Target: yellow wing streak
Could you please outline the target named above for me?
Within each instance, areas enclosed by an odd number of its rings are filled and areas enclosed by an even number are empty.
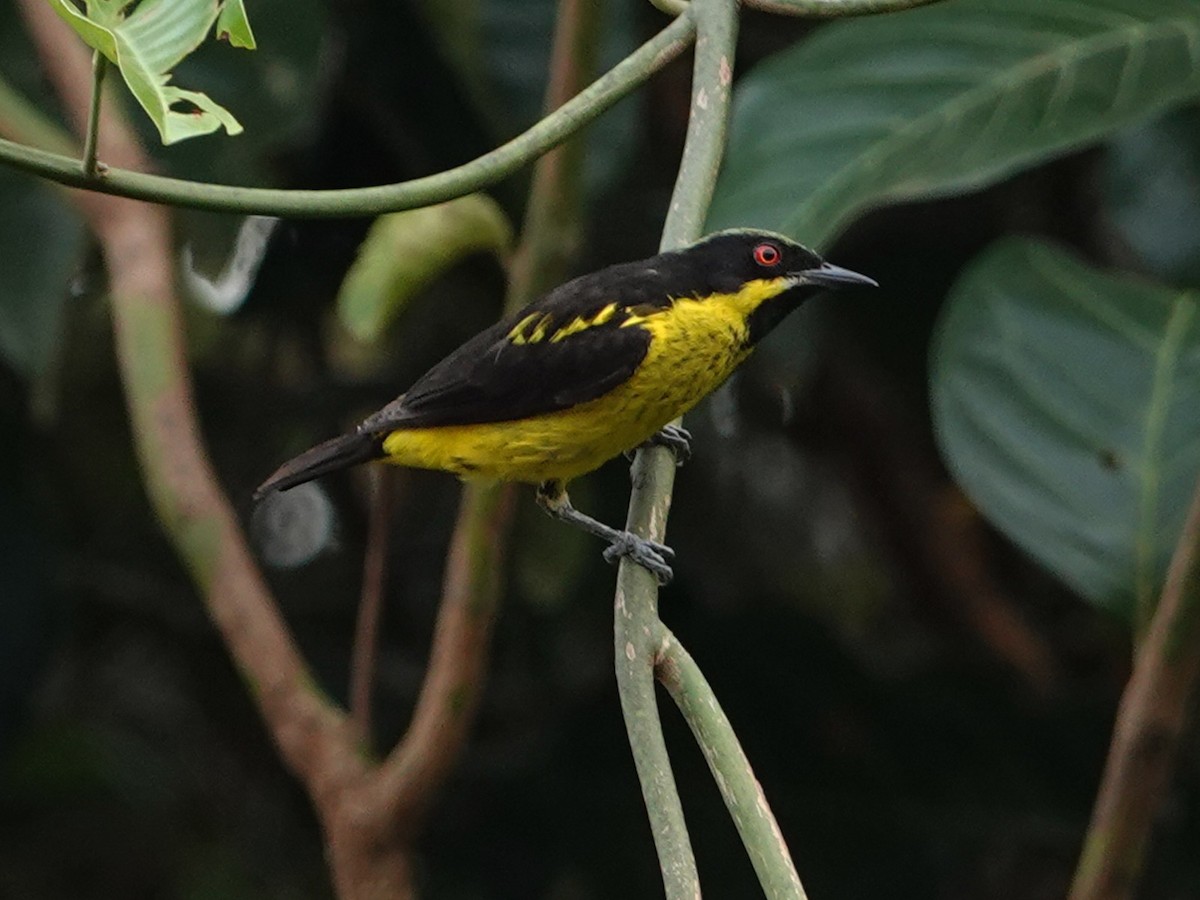
[[[553,324],[553,316],[545,313],[537,323],[532,333],[527,336],[528,343],[535,343],[539,342],[545,338],[547,329]]]
[[[538,313],[532,313],[519,321],[508,333],[508,337],[513,344],[521,345],[526,343],[527,340],[523,332],[534,320],[538,318]]]
[[[550,342],[559,342],[573,334],[578,333],[594,326],[601,325],[611,320],[616,314],[618,308],[616,303],[611,303],[604,307],[591,317],[577,317],[553,333],[550,338]]]

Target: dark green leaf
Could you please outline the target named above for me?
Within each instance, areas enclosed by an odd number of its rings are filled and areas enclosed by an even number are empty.
[[[1146,609],[1156,596],[1200,468],[1200,297],[1096,270],[1058,250],[1027,239],[1007,239],[995,245],[972,264],[952,290],[932,348],[932,402],[937,440],[954,475],[983,513],[1012,539],[1087,598],[1109,608],[1128,609],[1133,598]]]
[[[1119,128],[1200,93],[1200,3],[1188,0],[957,0],[898,14],[833,24],[758,67],[738,86],[729,153],[709,219],[712,229],[746,224],[775,228],[815,245],[826,245],[857,213],[888,202],[949,194],[981,187],[1014,172],[1099,139]]]
[[[1120,135],[1110,147],[1105,160],[1105,187],[1112,223],[1151,273],[1170,282],[1200,285],[1200,110],[1189,108]]]

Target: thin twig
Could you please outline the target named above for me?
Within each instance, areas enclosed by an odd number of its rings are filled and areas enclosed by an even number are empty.
[[[371,706],[378,647],[378,637],[386,578],[391,513],[394,506],[395,469],[384,466],[373,466],[368,469],[370,511],[368,520],[361,595],[351,656],[350,685],[350,717],[363,747],[371,747]]]
[[[511,175],[588,124],[677,56],[690,42],[695,29],[690,15],[684,14],[549,116],[505,144],[464,165],[426,177],[390,185],[340,190],[281,190],[208,184],[159,176],[109,165],[102,180],[84,177],[79,160],[0,139],[0,162],[63,184],[133,198],[198,209],[286,217],[363,217],[438,203],[479,190]]]
[[[1136,652],[1133,671],[1119,705],[1113,737],[1100,788],[1069,897],[1073,900],[1125,900],[1132,897],[1144,864],[1153,825],[1171,783],[1176,757],[1200,680],[1200,520],[1200,482],[1198,478],[1187,518],[1173,555],[1161,597],[1146,634]]]
[[[426,809],[458,757],[479,702],[486,673],[489,643],[503,584],[504,560],[515,494],[511,484],[465,487],[458,519],[447,558],[443,590],[427,671],[411,722],[402,740],[380,766],[371,786],[376,826],[385,832],[394,829],[409,838],[419,829]]]
[[[703,753],[749,855],[767,900],[805,900],[806,896],[779,827],[729,721],[700,669],[691,656],[665,626],[660,626],[661,661],[657,675],[681,710]]]
[[[92,61],[92,91],[85,136],[82,169],[85,177],[94,178],[97,171],[97,141],[100,119],[103,86],[107,65],[107,58],[98,50],[94,50]]]

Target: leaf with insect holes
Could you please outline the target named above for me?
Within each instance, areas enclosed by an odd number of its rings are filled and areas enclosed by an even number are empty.
[[[1200,1],[1182,0],[958,0],[897,14],[833,23],[756,67],[737,86],[727,159],[718,183],[708,224],[713,229],[744,225],[774,228],[815,246],[827,246],[857,214],[890,202],[940,196],[978,189],[1016,172],[1101,139],[1124,127],[1200,95]]]
[[[943,455],[959,483],[984,514],[1008,536],[1093,603],[1119,611],[1150,610],[1158,593],[1200,469],[1200,295],[1098,270],[1043,242],[1009,237],[977,257],[952,288],[931,348],[931,391],[935,433]]]
[[[243,130],[232,114],[205,94],[170,85],[171,70],[200,45],[216,23],[219,37],[226,37],[232,45],[253,49],[254,38],[240,0],[144,0],[130,11],[131,0],[87,0],[86,16],[71,0],[48,0],[55,11],[85,42],[118,67],[131,92],[157,127],[164,145],[209,133],[223,127],[231,136]]]

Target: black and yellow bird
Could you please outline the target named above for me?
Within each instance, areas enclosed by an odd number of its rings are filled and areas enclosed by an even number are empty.
[[[462,477],[536,484],[539,504],[553,516],[609,541],[605,556],[611,563],[623,555],[651,570],[662,584],[671,578],[672,551],[664,545],[610,527],[572,508],[565,487],[567,481],[649,441],[667,445],[682,460],[689,450],[687,432],[668,425],[720,385],[784,317],[821,289],[876,283],[867,277],[825,262],[812,251],[780,235],[738,229],[714,234],[684,249],[610,267],[569,281],[466,342],[425,374],[405,393],[363,421],[354,432],[326,441],[285,463],[255,491],[256,498],[368,460],[381,460],[398,465],[448,471]]]

